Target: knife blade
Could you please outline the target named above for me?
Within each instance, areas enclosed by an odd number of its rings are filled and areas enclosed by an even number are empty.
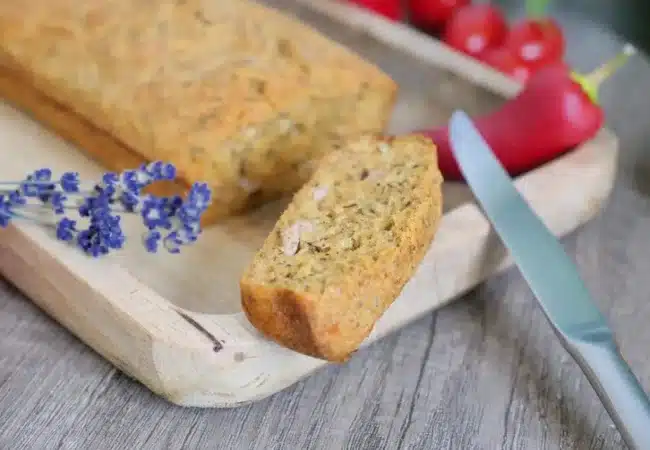
[[[630,449],[650,449],[650,401],[636,377],[621,355],[605,318],[597,307],[580,276],[576,267],[556,238],[533,211],[514,185],[511,179],[467,114],[457,110],[451,117],[449,128],[451,149],[470,189],[532,291],[546,317],[562,344],[583,371]]]

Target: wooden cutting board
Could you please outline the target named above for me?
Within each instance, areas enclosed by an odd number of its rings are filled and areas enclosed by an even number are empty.
[[[39,306],[113,364],[171,402],[187,406],[229,407],[261,399],[290,386],[326,363],[295,353],[265,340],[251,327],[240,310],[238,276],[272,227],[284,204],[279,202],[246,216],[210,228],[196,245],[177,255],[148,255],[137,241],[118,254],[96,261],[53,239],[51,230],[21,223],[0,231],[0,271]],[[344,5],[324,0],[265,0],[267,4],[288,11],[382,67],[399,83],[401,91],[389,130],[393,134],[444,123],[456,107],[476,115],[494,108],[519,89],[515,83],[474,61],[468,59],[416,31]],[[445,214],[436,237],[424,261],[392,307],[385,313],[364,346],[454,299],[492,275],[512,265],[488,224],[463,185],[445,184]],[[616,168],[617,142],[613,134],[604,128],[593,140],[565,156],[518,179],[517,186],[550,229],[558,236],[566,235],[596,215],[612,188]],[[84,179],[96,179],[103,170],[68,144],[5,104],[0,102],[0,179],[19,179],[34,168],[48,166],[55,171],[78,170]],[[137,220],[125,220],[128,237],[140,230]]]

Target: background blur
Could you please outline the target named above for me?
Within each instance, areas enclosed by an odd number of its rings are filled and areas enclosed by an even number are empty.
[[[646,54],[650,53],[650,0],[551,0],[550,13],[554,10],[560,10],[564,13],[578,13],[585,18],[593,20],[610,29],[634,45]],[[524,0],[493,0],[493,2],[505,6],[507,11],[523,13]]]

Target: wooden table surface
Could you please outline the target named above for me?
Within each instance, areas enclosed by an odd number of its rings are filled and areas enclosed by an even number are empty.
[[[170,405],[122,374],[47,316],[5,282],[0,279],[0,449],[238,449],[464,449],[624,449],[621,438],[583,375],[558,343],[517,270],[511,270],[454,303],[357,354],[348,364],[330,367],[279,394],[252,405],[230,410],[186,409]],[[619,338],[622,351],[645,387],[650,389],[650,153],[646,149],[650,142],[650,64],[637,57],[605,86],[602,97],[610,127],[619,135],[622,151],[617,185],[602,215],[564,241]],[[589,70],[619,50],[621,41],[594,23],[558,11],[569,38],[569,59],[578,69]]]

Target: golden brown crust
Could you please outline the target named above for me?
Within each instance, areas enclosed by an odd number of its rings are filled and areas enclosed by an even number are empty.
[[[329,173],[341,170],[343,160],[350,163],[359,150],[335,152],[325,157],[312,180],[299,191],[260,250],[240,281],[243,309],[250,322],[264,335],[286,347],[301,353],[335,362],[345,361],[359,346],[372,330],[376,322],[397,297],[422,260],[436,231],[442,212],[441,176],[438,170],[434,146],[430,139],[418,136],[396,138],[392,145],[399,151],[399,146],[414,145],[422,152],[428,152],[432,157],[421,157],[417,164],[428,165],[412,190],[396,190],[388,193],[398,195],[409,194],[407,211],[394,214],[394,237],[397,246],[380,249],[381,253],[358,251],[351,264],[345,265],[345,275],[341,277],[332,276],[325,277],[326,286],[316,291],[307,285],[316,283],[317,270],[296,284],[297,273],[288,277],[291,287],[281,280],[283,275],[274,276],[270,282],[268,274],[277,273],[277,259],[272,258],[278,246],[277,233],[301,216],[299,212],[316,185],[329,177]],[[324,262],[321,271],[341,262],[334,256]],[[311,256],[303,254],[303,259],[296,267],[303,268],[312,261]],[[315,253],[315,259],[323,253]]]
[[[72,0],[26,0],[19,2],[0,2],[0,69],[4,78],[23,83],[28,100],[14,95],[11,100],[57,130],[112,170],[126,161],[163,159],[176,165],[185,184],[205,180],[214,188],[217,216],[243,211],[254,201],[273,198],[296,190],[311,174],[309,164],[323,155],[308,153],[309,143],[318,140],[323,153],[342,138],[363,132],[380,130],[386,125],[396,93],[395,83],[374,67],[300,23],[273,10],[246,0],[222,0],[218,2],[157,0],[92,0],[80,3]],[[12,95],[1,85],[5,97]],[[87,122],[69,125],[66,121]]]
[[[107,133],[95,128],[93,124],[53,101],[34,89],[31,85],[24,82],[24,78],[13,75],[10,70],[0,68],[0,97],[19,109],[24,111],[35,120],[47,125],[49,129],[62,138],[80,147],[84,153],[109,170],[119,172],[137,167],[147,162],[144,158],[126,147]],[[179,179],[174,182],[159,182],[147,187],[146,191],[152,194],[165,196],[177,194],[184,194],[188,188],[188,184]],[[202,224],[206,226],[214,223],[226,216],[239,212],[216,201],[202,216]],[[265,200],[262,196],[255,198],[251,197],[241,212]]]
[[[286,346],[304,354],[315,356],[323,354],[318,342],[317,338],[310,325],[310,300],[303,295],[286,289],[269,289],[264,286],[251,285],[246,282],[241,282],[241,288],[243,309],[246,315],[262,333],[274,340]]]

